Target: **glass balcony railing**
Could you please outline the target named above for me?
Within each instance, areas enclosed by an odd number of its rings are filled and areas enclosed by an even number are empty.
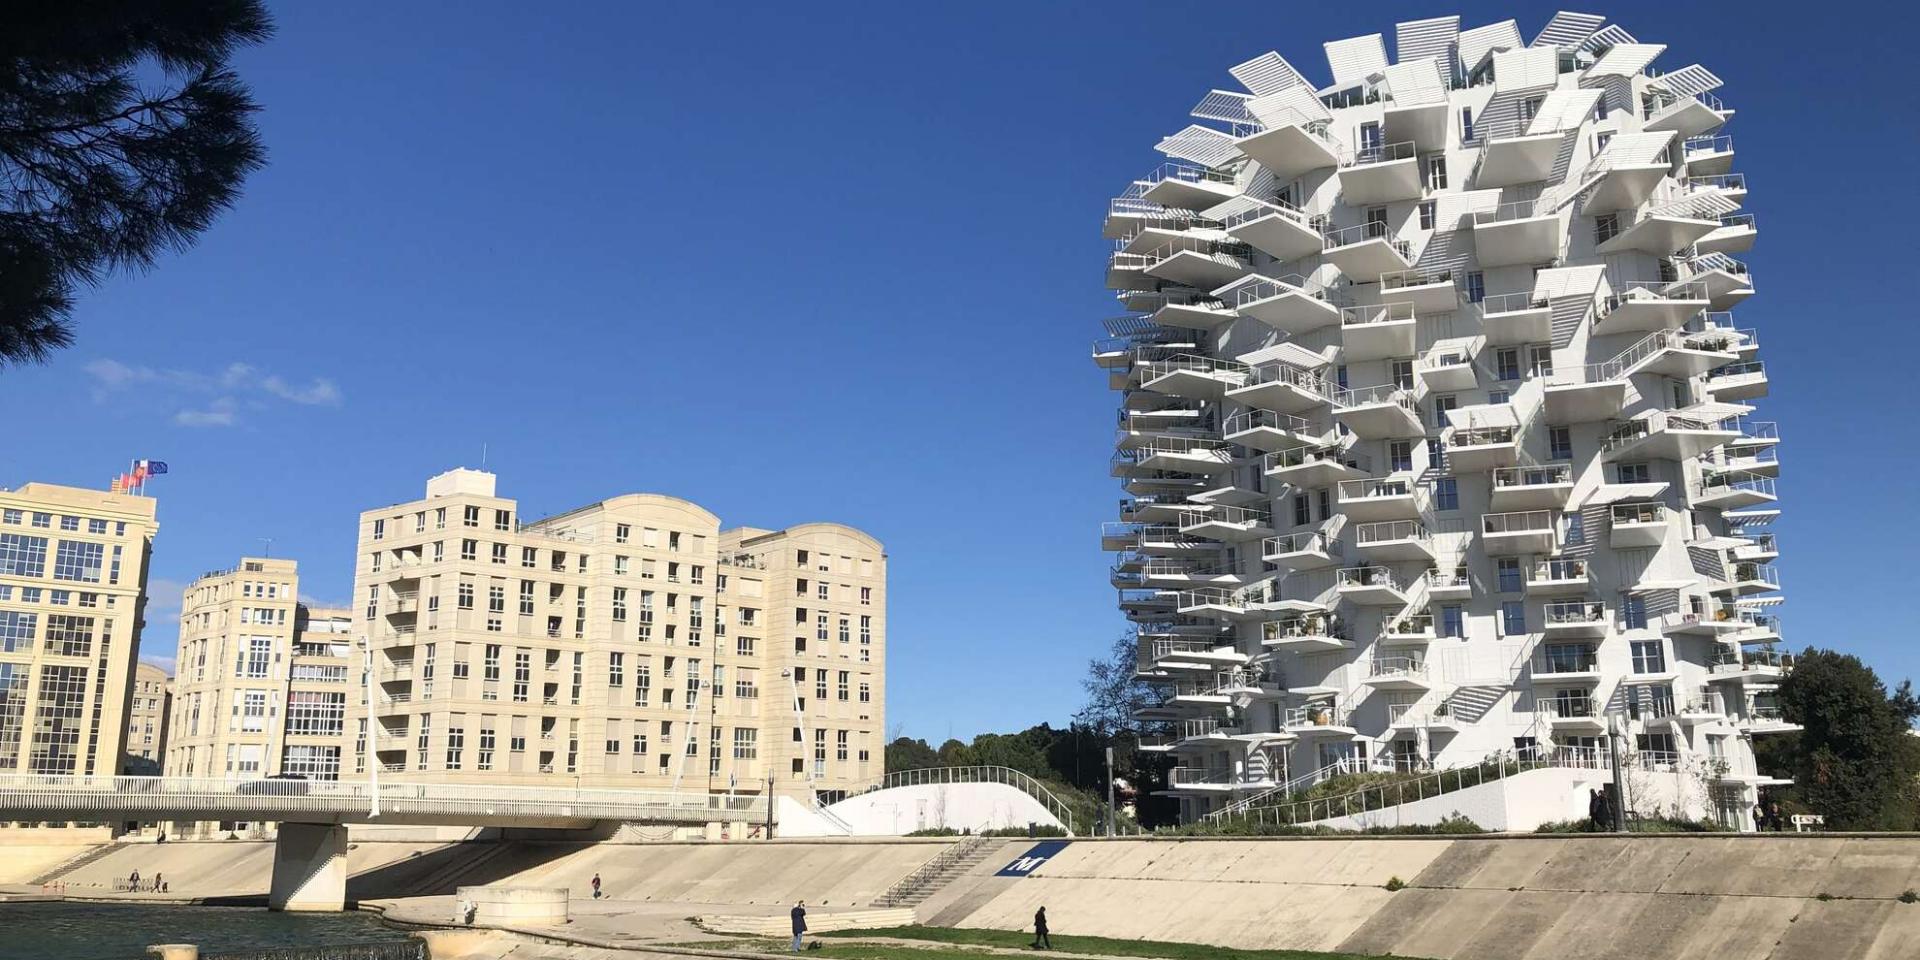
[[[1598,660],[1593,648],[1583,645],[1572,647],[1547,647],[1535,661],[1534,668],[1537,675],[1557,675],[1593,673],[1598,671]]]
[[[1537,466],[1501,468],[1492,471],[1492,481],[1494,489],[1518,489],[1569,484],[1572,480],[1572,464],[1557,463]]]
[[[1545,582],[1580,581],[1587,579],[1587,565],[1584,560],[1570,559],[1544,561],[1534,566],[1532,580]]]
[[[1543,613],[1546,624],[1550,626],[1591,624],[1604,621],[1606,616],[1604,605],[1601,601],[1576,601],[1551,602],[1544,605]]]
[[[1623,525],[1665,523],[1667,512],[1666,507],[1659,503],[1620,503],[1612,505],[1610,512],[1611,523],[1616,526]]]
[[[1332,556],[1338,556],[1341,552],[1341,541],[1321,532],[1302,532],[1287,535],[1266,538],[1263,545],[1264,554],[1270,557],[1312,552],[1322,553]]]
[[[1482,532],[1489,535],[1539,533],[1553,533],[1555,526],[1552,511],[1533,511],[1483,514],[1482,519]]]
[[[1396,590],[1402,589],[1392,570],[1384,566],[1343,567],[1337,572],[1336,583],[1341,588],[1356,588],[1377,587]]]

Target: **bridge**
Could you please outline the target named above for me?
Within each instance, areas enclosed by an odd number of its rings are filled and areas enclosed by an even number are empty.
[[[357,823],[582,828],[598,822],[638,822],[693,825],[766,822],[769,809],[767,797],[555,786],[493,786],[435,783],[157,777],[109,777],[0,774],[0,820],[124,821],[129,820],[233,820],[280,821],[269,906],[289,910],[341,910],[345,899],[347,824]]]

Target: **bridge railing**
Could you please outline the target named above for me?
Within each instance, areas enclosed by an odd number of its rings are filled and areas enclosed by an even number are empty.
[[[1060,821],[1069,834],[1075,833],[1075,818],[1070,808],[1054,793],[1034,778],[1020,771],[1005,766],[946,766],[892,771],[880,777],[858,783],[846,789],[846,796],[850,797],[882,789],[933,784],[999,783],[1015,787],[1031,796]]]
[[[13,774],[0,776],[0,811],[30,811],[41,814],[72,812],[82,818],[101,813],[163,812],[170,815],[252,813],[268,820],[284,815],[356,816],[374,807],[376,788],[366,781],[152,777],[109,777]],[[432,816],[630,820],[665,819],[749,820],[765,815],[764,797],[560,786],[509,786],[401,782],[380,783],[376,793],[382,814]]]

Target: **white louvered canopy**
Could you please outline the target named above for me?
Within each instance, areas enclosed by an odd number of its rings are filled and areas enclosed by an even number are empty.
[[[1603,91],[1594,89],[1566,89],[1550,91],[1527,128],[1527,134],[1543,134],[1575,129],[1592,113],[1603,95]]]
[[[1515,21],[1508,20],[1502,22],[1475,28],[1462,32],[1459,36],[1458,52],[1462,66],[1470,71],[1478,67],[1482,60],[1495,51],[1516,49],[1524,46]]]
[[[1597,51],[1603,48],[1624,44],[1632,44],[1637,42],[1636,37],[1615,23],[1595,32],[1580,44],[1580,50]]]
[[[1232,138],[1223,132],[1195,124],[1163,139],[1156,145],[1156,149],[1168,156],[1201,164],[1208,167],[1219,167],[1240,156]]]
[[[1519,427],[1519,419],[1513,405],[1509,403],[1495,404],[1482,404],[1454,407],[1445,412],[1450,425],[1456,429],[1465,429],[1508,426]]]
[[[1633,499],[1644,499],[1658,496],[1664,493],[1670,485],[1666,481],[1643,483],[1616,483],[1598,485],[1585,499],[1582,505],[1607,505]]]
[[[1541,88],[1551,88],[1558,83],[1558,50],[1548,47],[1497,51],[1493,55],[1496,94]]]
[[[1500,204],[1500,189],[1443,193],[1435,197],[1435,231],[1445,231],[1458,229],[1458,222],[1474,213],[1494,211]]]
[[[1308,86],[1307,81],[1279,53],[1271,51],[1230,68],[1229,72],[1253,94],[1257,96],[1273,93],[1292,87]]]
[[[1335,86],[1339,86],[1357,82],[1384,71],[1388,64],[1382,35],[1375,34],[1327,42],[1323,44]]]
[[[1550,299],[1578,296],[1591,297],[1597,293],[1606,269],[1604,265],[1589,265],[1546,269],[1537,271],[1533,296],[1538,299]]]
[[[1662,75],[1653,82],[1676,95],[1683,97],[1690,97],[1719,88],[1723,82],[1719,77],[1703,66],[1696,63]]]
[[[1384,72],[1395,106],[1412,106],[1436,103],[1445,103],[1447,98],[1446,86],[1440,74],[1437,61],[1429,58],[1387,66]]]
[[[1582,43],[1606,22],[1605,16],[1567,11],[1558,11],[1532,42],[1531,47],[1571,48]]]
[[[1190,112],[1190,116],[1199,119],[1212,120],[1235,124],[1255,124],[1257,120],[1247,107],[1248,101],[1253,98],[1248,94],[1215,89],[1209,92]]]
[[[1617,165],[1644,165],[1658,162],[1659,155],[1676,136],[1672,131],[1648,132],[1615,135],[1609,142],[1602,155],[1609,163]]]
[[[1330,361],[1325,357],[1297,344],[1290,342],[1284,342],[1236,356],[1235,360],[1252,365],[1259,365],[1279,362],[1306,369],[1317,369],[1327,366]]]
[[[1450,75],[1459,33],[1460,16],[1455,15],[1397,23],[1395,51],[1398,63],[1406,63],[1422,59],[1435,59],[1444,71]]]
[[[1246,105],[1263,126],[1269,129],[1331,119],[1331,114],[1312,89],[1305,86],[1295,86],[1283,90],[1254,97]]]
[[[1599,58],[1586,72],[1583,78],[1596,78],[1614,76],[1628,77],[1639,73],[1664,51],[1665,44],[1624,43],[1614,46]]]

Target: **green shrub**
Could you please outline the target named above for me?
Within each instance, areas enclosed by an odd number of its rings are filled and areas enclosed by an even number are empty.
[[[1397,891],[1405,888],[1406,884],[1397,876],[1393,876],[1383,885],[1385,890],[1392,891]]]

